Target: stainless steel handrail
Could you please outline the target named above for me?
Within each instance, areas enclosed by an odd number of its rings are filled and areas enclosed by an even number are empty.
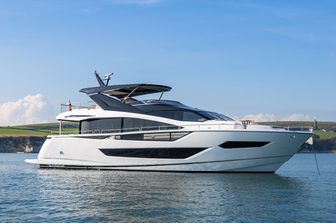
[[[288,126],[283,128],[289,131],[302,131],[309,132],[313,132],[313,130],[314,128],[310,126]]]
[[[81,131],[71,130],[70,131],[62,130],[61,132],[57,131],[51,131],[51,134],[57,133],[59,135],[81,134],[103,134],[118,133],[129,132],[146,131],[165,130],[169,130],[180,129],[183,127],[175,126],[145,126],[143,127],[126,128],[120,129],[105,129],[85,130]]]

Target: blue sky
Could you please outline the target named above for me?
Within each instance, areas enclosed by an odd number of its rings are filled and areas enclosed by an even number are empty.
[[[280,120],[293,117],[300,119],[336,120],[336,106],[334,102],[336,74],[336,1],[236,0],[84,0],[42,0],[22,1],[12,0],[4,1],[0,0],[0,67],[1,83],[0,111],[2,118],[2,125],[53,120],[55,115],[59,112],[59,104],[69,101],[85,103],[90,99],[85,95],[77,91],[82,88],[97,85],[93,75],[94,69],[101,73],[115,72],[111,83],[124,83],[145,82],[169,85],[173,87],[173,91],[165,95],[165,99],[176,99],[194,107],[217,111],[238,118],[247,117]],[[34,109],[34,103],[40,103],[40,109]],[[39,115],[42,119],[31,119],[33,115]],[[31,96],[29,100],[24,98]]]

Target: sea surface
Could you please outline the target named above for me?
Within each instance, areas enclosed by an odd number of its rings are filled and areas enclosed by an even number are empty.
[[[336,155],[328,154],[316,154],[321,174],[318,175],[313,154],[297,154],[274,174],[211,174],[189,173],[163,173],[83,170],[63,170],[39,169],[33,165],[24,163],[24,159],[35,158],[38,154],[0,154],[0,222],[149,222],[336,222]]]

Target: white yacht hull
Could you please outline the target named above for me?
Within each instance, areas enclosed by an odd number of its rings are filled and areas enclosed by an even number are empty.
[[[191,133],[175,141],[150,141],[122,140],[114,138],[116,134],[82,135],[60,135],[48,137],[41,150],[36,160],[26,160],[26,162],[39,164],[41,168],[59,168],[82,169],[115,170],[142,171],[198,172],[262,172],[273,173],[283,164],[293,156],[307,140],[311,137],[311,133],[305,132],[277,131],[222,130],[200,130],[191,132]],[[147,149],[169,149],[174,148],[180,150],[192,148],[200,148],[200,152],[194,154],[185,158],[150,158],[110,156],[101,151],[113,152],[117,150],[124,150]],[[221,145],[226,142],[259,142],[267,142],[267,145],[239,148],[222,148]]]

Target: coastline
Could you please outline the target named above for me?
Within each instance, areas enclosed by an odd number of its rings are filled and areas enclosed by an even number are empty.
[[[45,136],[34,136],[24,135],[26,136],[18,135],[0,135],[0,153],[10,153],[27,152],[27,148],[30,148],[29,151],[31,150],[32,153],[38,153],[47,137]]]

